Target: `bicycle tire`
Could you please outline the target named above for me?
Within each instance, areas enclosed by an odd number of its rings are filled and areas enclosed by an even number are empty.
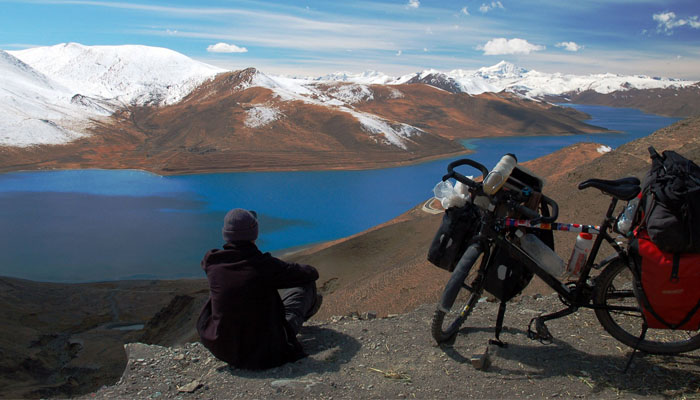
[[[700,348],[700,331],[687,331],[664,329],[648,329],[643,340],[640,340],[644,319],[639,301],[635,295],[632,272],[624,260],[618,259],[606,267],[597,279],[593,298],[594,306],[622,306],[635,307],[637,311],[619,311],[603,308],[594,309],[596,316],[603,328],[613,337],[626,345],[651,354],[657,354],[672,355],[692,351]]]
[[[438,344],[445,342],[454,337],[475,306],[484,288],[484,270],[487,256],[482,258],[479,268],[473,271],[473,266],[484,253],[479,244],[473,244],[465,252],[450,278],[443,292],[442,299],[435,312],[431,324],[431,334]],[[465,306],[458,312],[449,311],[462,291],[468,292]],[[464,281],[470,281],[469,288],[464,287]],[[447,328],[443,327],[447,321]]]

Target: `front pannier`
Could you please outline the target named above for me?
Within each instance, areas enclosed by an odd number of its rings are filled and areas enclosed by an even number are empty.
[[[430,246],[427,258],[430,262],[439,267],[448,271],[452,272],[460,258],[466,250],[471,239],[479,231],[481,220],[481,213],[478,208],[469,201],[462,207],[453,207],[446,210],[441,224]]]

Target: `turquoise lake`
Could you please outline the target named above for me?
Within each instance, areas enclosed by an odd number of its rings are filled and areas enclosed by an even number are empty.
[[[260,218],[261,235],[257,245],[264,251],[273,251],[335,239],[354,234],[391,219],[429,198],[451,158],[411,166],[362,171],[270,172],[201,174],[163,177],[140,171],[126,170],[81,170],[7,173],[0,176],[0,275],[43,281],[74,282],[126,279],[161,279],[205,277],[199,265],[202,256],[208,249],[222,246],[221,229],[223,217],[229,209],[238,207],[256,210]],[[547,154],[574,143],[584,141],[601,143],[614,148],[629,141],[649,134],[678,120],[629,109],[574,105],[578,109],[592,115],[589,123],[625,133],[514,138],[492,138],[465,141],[465,146],[476,151],[468,156],[491,168],[504,153],[515,153],[521,162]]]

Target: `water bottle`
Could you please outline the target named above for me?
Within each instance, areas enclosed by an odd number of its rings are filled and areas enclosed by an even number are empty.
[[[436,198],[440,201],[443,208],[446,209],[453,207],[461,207],[465,205],[468,199],[468,196],[461,193],[453,187],[451,181],[441,181],[434,187],[433,192]],[[461,188],[458,190],[461,191]]]
[[[639,198],[635,198],[630,200],[619,218],[617,222],[617,231],[626,236],[630,236],[631,232],[632,225],[639,203]]]
[[[513,154],[505,154],[493,169],[488,174],[484,180],[483,185],[483,189],[486,194],[491,195],[495,194],[503,186],[510,175],[517,162],[517,160]]]
[[[581,270],[584,266],[593,244],[593,236],[589,233],[580,233],[577,237],[576,242],[567,266],[567,274],[576,279],[580,274]]]
[[[551,275],[555,277],[563,275],[565,268],[563,260],[550,248],[536,236],[530,233],[523,235],[521,231],[517,231],[520,237],[520,247],[544,269]]]
[[[444,198],[450,197],[454,191],[452,184],[449,180],[445,181],[441,181],[437,183],[433,190],[435,197],[440,200]]]

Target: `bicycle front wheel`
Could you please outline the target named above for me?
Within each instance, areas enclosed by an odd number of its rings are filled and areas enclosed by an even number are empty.
[[[640,304],[635,293],[633,275],[628,265],[623,260],[618,259],[606,267],[597,280],[594,296],[594,305],[601,308],[595,310],[596,316],[603,327],[613,337],[628,346],[653,354],[676,354],[690,351],[700,348],[700,332],[664,329],[648,329],[643,340],[640,340],[644,319]]]
[[[467,318],[478,301],[484,289],[484,272],[487,256],[485,256],[480,244],[476,243],[469,246],[455,268],[443,292],[441,301],[436,310],[431,323],[431,334],[438,344],[450,340],[458,331]],[[465,305],[457,310],[452,311],[452,305],[458,300],[465,301]],[[479,268],[472,268],[478,261],[481,257]]]

